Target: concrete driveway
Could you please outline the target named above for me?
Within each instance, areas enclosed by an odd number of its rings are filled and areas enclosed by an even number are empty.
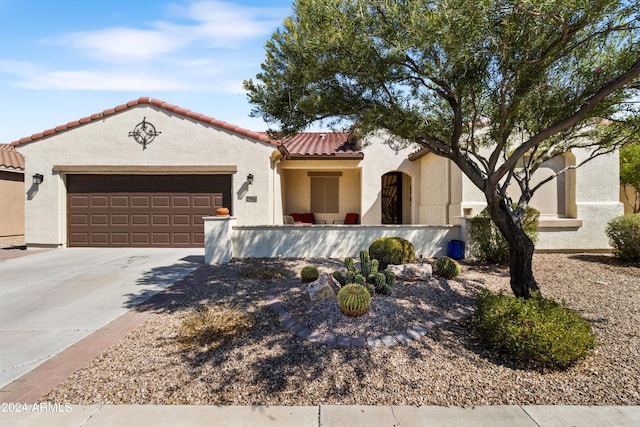
[[[37,252],[16,258],[0,260],[0,388],[4,386],[118,317],[136,305],[180,279],[203,264],[205,249],[116,248],[66,248]]]

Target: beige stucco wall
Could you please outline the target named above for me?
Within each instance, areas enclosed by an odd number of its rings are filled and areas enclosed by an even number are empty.
[[[0,247],[19,245],[24,244],[24,216],[25,194],[24,174],[12,171],[5,171],[0,169]]]
[[[594,159],[567,174],[566,180],[567,184],[565,197],[567,208],[567,216],[578,221],[568,221],[561,218],[545,217],[540,230],[538,243],[535,248],[542,250],[604,250],[609,248],[608,240],[605,231],[607,222],[612,218],[622,214],[623,208],[619,200],[619,172],[618,153],[614,152]],[[474,209],[474,215],[480,212],[486,205],[482,192],[475,187],[465,175],[462,180],[463,207],[470,207]],[[587,151],[576,149],[566,157],[569,164],[578,165],[589,156]],[[555,180],[544,185],[557,185]]]
[[[66,199],[65,174],[54,172],[54,167],[82,165],[118,166],[130,173],[137,173],[129,166],[182,166],[186,170],[198,166],[237,166],[237,171],[232,178],[232,213],[238,217],[238,224],[272,224],[274,217],[274,198],[279,202],[279,196],[276,192],[270,155],[275,147],[271,145],[211,126],[144,104],[30,143],[19,145],[16,149],[25,156],[26,167],[25,177],[40,173],[44,175],[44,183],[28,191],[25,209],[26,225],[25,238],[28,245],[62,246],[66,245]],[[161,133],[145,150],[128,135],[144,117]],[[248,174],[254,174],[254,184],[247,185],[246,178]],[[257,196],[257,202],[248,202],[246,196]]]

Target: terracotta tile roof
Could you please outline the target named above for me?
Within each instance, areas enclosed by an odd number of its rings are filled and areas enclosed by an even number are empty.
[[[360,159],[364,157],[363,153],[357,145],[349,141],[349,132],[304,132],[289,138],[286,138],[282,141],[283,145],[280,149],[284,154],[287,159],[299,159],[326,158],[330,159],[343,158],[351,159],[355,158]]]
[[[13,146],[5,144],[0,144],[0,168],[18,169],[23,171],[25,166],[24,159],[23,155],[15,150]]]
[[[264,133],[256,132],[233,125],[229,123],[170,104],[163,101],[146,97],[143,97],[129,102],[77,120],[20,139],[11,143],[14,146],[35,141],[59,132],[65,131],[92,121],[101,119],[105,117],[122,111],[137,105],[148,104],[175,114],[181,115],[201,122],[210,125],[241,135],[264,142],[276,145],[280,145],[276,141],[270,138]]]

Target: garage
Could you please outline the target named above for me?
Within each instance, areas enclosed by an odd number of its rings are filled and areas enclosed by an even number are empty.
[[[204,247],[203,217],[214,215],[216,207],[231,207],[231,175],[120,175],[70,174],[66,176],[67,196],[67,213],[68,247]]]

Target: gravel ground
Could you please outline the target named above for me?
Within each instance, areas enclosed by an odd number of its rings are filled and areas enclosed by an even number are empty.
[[[608,255],[578,254],[536,254],[534,258],[535,275],[545,296],[566,301],[568,306],[580,311],[592,324],[600,345],[590,358],[564,372],[541,372],[518,369],[507,361],[485,352],[471,334],[469,318],[448,322],[431,330],[420,340],[393,347],[337,347],[310,343],[296,338],[282,328],[276,315],[264,304],[267,293],[276,295],[297,321],[315,328],[362,335],[400,332],[416,321],[426,321],[460,307],[471,307],[473,294],[481,287],[508,290],[508,271],[465,263],[461,277],[448,281],[436,278],[428,282],[398,284],[390,297],[375,297],[370,312],[358,321],[349,320],[324,303],[312,304],[306,300],[297,275],[304,265],[311,264],[328,273],[342,266],[337,260],[244,260],[217,267],[205,267],[194,275],[193,292],[164,311],[153,315],[143,326],[106,351],[43,398],[47,401],[60,401],[78,404],[179,404],[278,405],[356,404],[371,405],[452,405],[456,406],[533,404],[598,405],[640,405],[640,267],[622,265]],[[181,322],[199,303],[222,303],[231,299],[253,317],[254,326],[248,334],[209,352],[183,351],[175,339]],[[285,276],[276,280],[267,279],[275,271]]]

